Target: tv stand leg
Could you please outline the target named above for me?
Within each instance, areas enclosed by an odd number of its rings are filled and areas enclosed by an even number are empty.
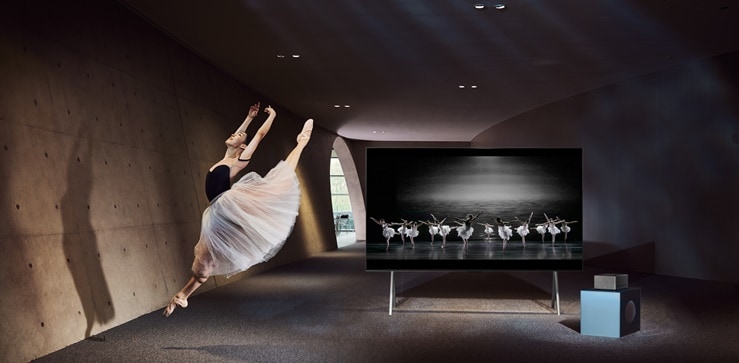
[[[394,275],[394,271],[390,271],[390,282],[389,303],[389,315],[392,315],[393,309],[393,308],[396,304],[395,297],[395,286]]]
[[[560,306],[559,286],[558,281],[558,275],[557,271],[553,271],[552,290],[552,308],[556,307],[557,313],[557,315],[561,315]]]

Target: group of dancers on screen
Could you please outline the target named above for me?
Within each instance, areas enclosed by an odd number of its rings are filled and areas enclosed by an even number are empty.
[[[454,217],[452,221],[456,224],[456,228],[445,223],[448,218],[438,219],[430,213],[432,220],[418,221],[411,221],[404,219],[399,222],[387,222],[383,218],[377,219],[370,217],[370,219],[380,226],[386,242],[386,251],[390,246],[390,241],[396,235],[400,236],[403,247],[409,239],[411,247],[415,247],[415,238],[419,236],[419,227],[423,225],[428,226],[428,232],[430,236],[431,245],[435,244],[435,235],[441,236],[442,242],[441,248],[445,248],[448,235],[454,230],[463,242],[463,248],[467,248],[469,240],[474,232],[473,223],[480,217],[481,213],[468,214],[463,218]],[[563,233],[563,242],[567,243],[567,236],[571,229],[569,225],[579,222],[565,220],[558,217],[551,218],[544,213],[545,221],[530,227],[532,218],[534,213],[532,211],[527,220],[523,220],[516,217],[511,221],[504,221],[499,217],[493,218],[493,223],[476,223],[484,227],[485,240],[489,242],[494,237],[497,227],[497,234],[502,240],[504,249],[513,235],[514,229],[510,226],[516,222],[515,232],[521,237],[521,242],[525,248],[526,242],[526,237],[531,230],[536,230],[540,235],[544,244],[547,233],[551,235],[551,243],[555,244],[557,234]]]

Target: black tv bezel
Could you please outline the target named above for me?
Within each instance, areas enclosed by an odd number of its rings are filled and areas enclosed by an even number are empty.
[[[407,260],[387,259],[372,259],[366,258],[366,271],[371,272],[403,271],[432,272],[484,272],[507,271],[583,271],[584,253],[580,259],[497,259],[492,260],[480,259],[453,260],[449,259],[436,260],[428,259],[411,259]],[[365,183],[367,195],[367,208],[366,229],[377,227],[370,219],[372,194],[371,179],[381,175],[372,175],[370,168],[370,153],[388,153],[388,160],[392,160],[391,154],[399,152],[410,153],[421,153],[433,157],[437,153],[450,154],[458,156],[541,156],[567,157],[578,158],[580,165],[580,180],[582,180],[582,148],[490,148],[400,147],[367,147],[365,153],[365,164],[366,168]],[[582,216],[582,181],[580,187],[580,216]],[[578,241],[583,248],[584,243],[584,237],[581,232],[582,241]],[[582,219],[579,225],[582,231]],[[369,239],[365,245],[369,246]]]

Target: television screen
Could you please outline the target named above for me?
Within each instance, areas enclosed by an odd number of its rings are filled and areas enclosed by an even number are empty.
[[[372,271],[413,270],[417,271],[440,270],[491,271],[500,270],[581,270],[583,254],[582,185],[582,149],[497,149],[453,148],[367,148],[366,155],[367,223],[366,254],[366,269]]]

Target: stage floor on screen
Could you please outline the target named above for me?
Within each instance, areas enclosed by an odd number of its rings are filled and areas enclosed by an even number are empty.
[[[527,241],[525,246],[520,241],[509,241],[504,245],[503,241],[497,240],[470,240],[465,248],[461,240],[448,241],[443,249],[441,241],[436,241],[432,244],[428,241],[415,241],[415,247],[407,239],[405,243],[392,241],[388,248],[385,243],[366,243],[366,255],[368,260],[582,260],[582,243],[578,241],[566,242],[558,241],[554,243],[537,241]]]

